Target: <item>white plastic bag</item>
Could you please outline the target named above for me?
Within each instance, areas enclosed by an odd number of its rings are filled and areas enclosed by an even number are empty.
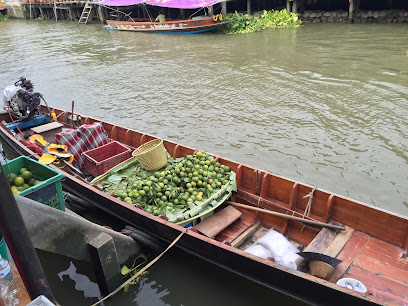
[[[251,254],[262,258],[265,259],[272,256],[269,250],[258,244],[257,245],[253,245],[244,250],[246,252]]]
[[[274,259],[274,261],[280,264],[293,269],[297,269],[297,266],[295,262],[299,255],[297,255],[298,249],[292,244],[282,235],[272,229],[270,229],[267,234],[262,237],[258,239],[258,243],[270,251],[271,254]]]

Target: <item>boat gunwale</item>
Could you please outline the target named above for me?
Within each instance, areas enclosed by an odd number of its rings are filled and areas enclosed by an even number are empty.
[[[220,24],[223,22],[216,22],[210,17],[206,17],[208,18],[192,19],[180,19],[174,20],[174,19],[167,21],[163,22],[155,21],[131,21],[125,20],[127,21],[109,20],[111,19],[106,20],[107,23],[132,25],[136,23],[145,25],[146,24],[151,25],[156,24],[160,25],[161,24],[167,24],[188,23],[202,23],[208,21],[212,21],[211,25],[212,24]],[[230,22],[228,21],[223,21],[226,22]]]
[[[230,23],[231,21],[214,22],[210,16],[209,18],[195,19],[197,20],[189,19],[165,22],[152,22],[138,21],[134,22],[130,21],[119,21],[107,20],[107,28],[110,29],[123,31],[144,32],[191,32],[188,30],[194,30],[198,31],[200,30],[211,29]],[[136,28],[130,29],[112,28],[113,25],[118,26],[118,25],[125,26],[146,26],[146,28]],[[174,24],[174,25],[187,22],[188,26],[178,27],[159,27],[167,24]],[[191,23],[200,23],[199,25],[195,25]],[[148,26],[159,26],[152,28]],[[211,20],[211,24],[207,22]]]

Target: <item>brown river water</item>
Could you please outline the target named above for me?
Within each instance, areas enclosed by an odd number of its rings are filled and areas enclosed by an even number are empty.
[[[206,34],[202,35],[170,35],[131,33],[104,30],[102,24],[79,26],[72,22],[34,21],[17,21],[0,22],[1,41],[0,84],[4,87],[15,82],[20,75],[29,78],[51,106],[69,110],[74,99],[76,112],[128,127],[253,166],[403,215],[408,215],[408,28],[406,24],[307,24],[300,29],[280,30],[265,30],[257,33],[237,35]],[[148,305],[149,292],[142,302],[136,299],[147,285],[156,288],[150,294],[165,304],[199,305],[203,296],[212,296],[207,302],[214,304],[228,304],[227,297],[236,305],[262,304],[270,304],[271,299],[290,302],[279,295],[213,267],[195,271],[197,264],[179,254],[167,258],[160,271],[169,272],[147,280],[133,302],[137,305]],[[216,278],[237,279],[234,284],[215,284]],[[184,271],[186,280],[195,275],[196,287],[189,281],[185,282],[178,271]],[[172,291],[166,285],[179,287]],[[69,263],[57,271],[68,269]],[[237,297],[231,292],[241,292]],[[126,299],[113,304],[123,304]],[[248,292],[244,300],[242,292]]]

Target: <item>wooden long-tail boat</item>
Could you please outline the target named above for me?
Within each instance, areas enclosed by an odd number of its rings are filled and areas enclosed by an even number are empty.
[[[167,20],[164,22],[156,22],[149,19],[135,19],[131,18],[125,21],[107,20],[107,24],[106,29],[113,30],[125,31],[157,33],[171,33],[194,34],[206,32],[213,30],[231,21],[216,21],[211,17],[205,17],[207,18],[193,19]]]
[[[269,287],[312,304],[329,305],[384,304],[393,305],[406,305],[408,301],[408,218],[335,194],[224,158],[212,155],[222,164],[228,166],[236,173],[237,183],[237,192],[233,194],[230,201],[302,218],[305,212],[311,210],[306,219],[327,223],[343,224],[346,231],[337,231],[309,225],[298,220],[292,220],[240,207],[235,207],[242,213],[242,217],[210,239],[193,228],[187,230],[177,246],[210,262]],[[244,252],[237,241],[247,241],[242,245],[248,245],[252,238],[247,233],[257,234],[271,228],[281,233],[300,249],[329,255],[342,261],[328,280],[321,279],[308,273],[288,268],[271,261]],[[167,242],[174,240],[185,228],[150,214],[101,191],[80,177],[68,167],[55,168],[65,175],[63,186],[67,191],[84,199],[135,227],[141,229]],[[109,137],[134,149],[150,140],[157,139],[154,136],[88,117],[57,109],[53,109],[59,122],[69,129],[72,117],[76,119],[76,124],[89,124],[100,121]],[[10,131],[5,125],[11,122],[9,113],[0,113],[0,134],[9,145],[20,154],[39,158],[40,156],[29,149],[20,133]],[[193,154],[197,150],[166,140],[164,145],[168,152],[175,157],[181,157],[187,154]],[[338,280],[345,277],[357,279],[365,285],[367,292],[361,293],[335,284]],[[41,112],[48,113],[49,109],[40,106]],[[307,207],[311,196],[311,206]]]
[[[201,33],[213,30],[232,21],[222,21],[222,14],[218,14],[209,17],[205,16],[197,16],[193,18],[170,19],[166,18],[161,22],[157,21],[153,18],[133,18],[129,15],[122,13],[127,17],[125,21],[107,20],[107,24],[106,29],[114,30],[140,32],[161,33],[173,33],[190,34]],[[143,8],[147,10],[145,3],[156,7],[163,7],[183,9],[198,9],[197,12],[204,8],[218,3],[221,0],[105,0],[100,3],[107,7],[117,7],[133,5],[144,4]]]

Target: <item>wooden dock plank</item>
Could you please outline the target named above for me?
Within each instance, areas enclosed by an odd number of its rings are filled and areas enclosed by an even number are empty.
[[[354,261],[353,265],[361,268],[374,274],[383,276],[385,278],[408,285],[408,271],[395,266],[391,265],[387,262],[384,262],[376,258],[370,257],[361,253]],[[407,293],[408,295],[408,290]]]
[[[356,230],[347,243],[337,257],[339,259],[343,261],[336,268],[330,279],[330,282],[337,282],[347,271],[350,267],[357,256],[358,256],[365,245],[370,238],[370,236]]]
[[[408,304],[408,286],[385,278],[367,271],[361,269],[357,267],[352,267],[345,277],[349,277],[357,279],[363,283],[366,287],[369,294],[381,299],[385,303],[388,305],[404,305],[404,306]]]

